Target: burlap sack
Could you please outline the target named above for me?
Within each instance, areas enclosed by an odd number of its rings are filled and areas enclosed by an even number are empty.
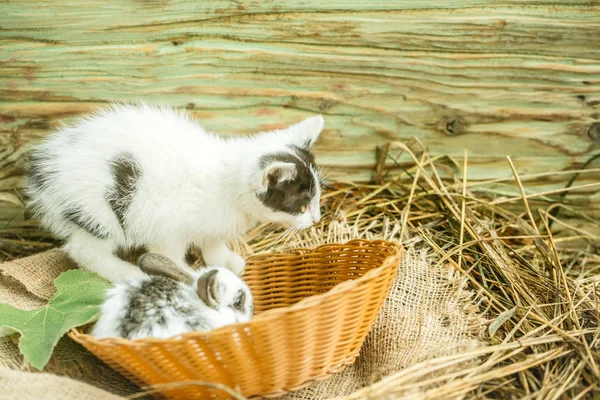
[[[404,240],[407,251],[390,293],[357,361],[342,372],[324,381],[316,382],[301,390],[289,393],[279,399],[286,400],[343,398],[349,395],[352,399],[383,398],[401,398],[404,394],[419,398],[419,391],[427,389],[427,384],[405,392],[399,392],[396,384],[386,385],[386,381],[405,368],[426,360],[455,353],[482,345],[478,340],[482,325],[472,293],[466,290],[464,281],[455,277],[452,270],[436,264],[436,259],[430,256],[426,249],[417,250]],[[73,263],[62,253],[57,250],[0,265],[0,302],[7,302],[25,308],[33,308],[45,303],[53,291],[52,280],[63,271],[73,267]],[[116,395],[126,395],[135,392],[137,388],[66,337],[59,344],[46,371],[83,381]],[[360,230],[343,222],[330,224],[327,231],[312,231],[271,249],[275,250],[293,247],[312,247],[329,242],[341,242],[357,238],[398,240],[399,227],[395,224],[385,224],[383,232],[372,233],[369,227]],[[0,341],[0,365],[15,369],[28,369],[18,352],[16,340],[14,336]],[[82,383],[59,378],[54,383],[51,376],[37,373],[25,379],[35,385],[60,385],[65,391],[72,385],[72,394],[86,388]],[[6,375],[0,370],[3,380],[17,389],[22,375]],[[377,397],[371,397],[370,387],[377,389]],[[14,399],[22,399],[18,391],[13,391]],[[40,394],[40,398],[66,398]],[[429,375],[424,374],[420,377],[425,383]],[[90,388],[90,396],[100,393]],[[246,246],[243,252],[252,252]]]
[[[42,386],[41,382],[50,386],[54,375],[60,375],[86,382],[115,394],[126,395],[139,391],[137,387],[100,361],[81,346],[66,337],[60,340],[44,372],[49,374],[8,374],[8,370],[36,371],[28,365],[18,350],[18,334],[0,338],[0,375],[1,382],[12,390],[10,397],[3,388],[3,394],[12,399],[30,398],[43,399],[63,399],[50,391],[34,396],[32,392],[26,392],[28,397],[21,397],[21,387],[23,382],[29,382],[33,390]],[[7,303],[19,308],[28,310],[40,307],[47,303],[54,292],[53,280],[63,272],[76,267],[73,261],[58,249],[33,256],[0,264],[0,303]],[[74,385],[73,391],[64,393],[84,393],[90,386],[57,378],[56,384],[66,389],[70,384]],[[99,389],[95,393],[102,393]],[[91,399],[100,397],[86,397]]]
[[[0,368],[0,400],[13,400],[17,399],[30,400],[36,400],[50,398],[64,400],[118,400],[123,398],[109,393],[88,384],[50,374],[44,373],[33,374],[4,368]]]
[[[356,362],[341,372],[324,381],[316,382],[301,390],[293,392],[279,398],[280,400],[341,399],[355,392],[351,397],[355,399],[385,398],[385,391],[380,391],[377,397],[370,397],[368,390],[361,394],[360,389],[366,388],[387,376],[422,361],[456,353],[483,345],[480,341],[483,323],[474,300],[474,294],[466,289],[466,281],[455,276],[454,270],[441,266],[435,266],[438,260],[429,254],[428,249],[417,249],[413,244],[405,243],[406,253],[389,294]],[[370,239],[384,238],[388,240],[395,240],[398,229],[392,227],[377,235],[367,232],[351,232],[341,226],[327,236],[332,240],[347,240],[360,236]],[[318,240],[314,235],[294,244],[303,247]],[[401,398],[395,389],[393,398]]]

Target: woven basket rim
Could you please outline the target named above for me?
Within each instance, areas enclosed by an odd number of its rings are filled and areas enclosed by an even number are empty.
[[[307,297],[292,305],[264,311],[247,322],[231,324],[208,332],[200,331],[189,332],[170,338],[145,338],[141,339],[109,338],[98,339],[80,331],[81,327],[72,328],[67,335],[72,338],[78,338],[94,342],[98,345],[120,344],[134,347],[187,341],[191,339],[207,339],[212,336],[222,335],[226,332],[242,330],[256,324],[261,324],[279,318],[281,315],[316,306],[340,292],[346,292],[373,279],[383,272],[390,263],[398,265],[404,252],[403,246],[395,242],[384,240],[353,239],[349,241],[341,243],[336,242],[320,245],[314,248],[297,248],[283,251],[279,253],[261,254],[252,257],[267,257],[271,255],[285,255],[296,256],[319,252],[326,248],[334,246],[348,246],[367,243],[373,244],[384,243],[395,248],[394,252],[387,256],[380,266],[373,268],[358,278],[340,283],[323,293]]]

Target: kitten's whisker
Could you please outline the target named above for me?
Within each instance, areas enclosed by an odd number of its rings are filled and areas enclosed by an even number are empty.
[[[277,239],[273,245],[270,247],[272,248],[288,241],[293,235],[299,231],[299,230],[296,226],[292,226],[288,228],[277,238]]]
[[[283,241],[283,240],[289,233],[293,227],[288,227],[290,228],[285,229],[279,236],[276,240],[274,245],[277,245]]]
[[[285,236],[284,241],[288,241],[294,234],[298,232],[298,228],[297,228],[294,226],[292,226],[288,231],[286,235]]]

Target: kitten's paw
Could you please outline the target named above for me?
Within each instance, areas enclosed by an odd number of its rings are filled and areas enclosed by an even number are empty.
[[[225,266],[233,272],[238,275],[240,275],[243,270],[244,270],[246,263],[244,259],[238,254],[231,251],[228,255]]]
[[[229,269],[236,274],[240,274],[243,270],[245,266],[245,261],[240,255],[230,250],[227,246],[225,242],[215,242],[206,244],[202,248],[202,253],[206,266],[223,266]]]
[[[131,281],[135,281],[147,277],[148,275],[144,273],[141,269],[136,266],[131,265],[131,268],[124,268],[116,274],[108,279],[114,283],[126,283]]]

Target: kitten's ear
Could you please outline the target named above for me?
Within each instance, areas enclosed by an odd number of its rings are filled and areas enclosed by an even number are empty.
[[[319,116],[310,117],[302,121],[287,128],[287,132],[291,137],[293,144],[306,150],[310,149],[321,133],[324,126],[324,121],[323,117],[319,115]]]
[[[275,184],[287,181],[292,181],[295,177],[297,172],[296,169],[296,165],[293,163],[289,163],[276,161],[271,163],[267,164],[263,171],[263,176],[262,185],[264,189],[268,188],[269,184]]]
[[[193,282],[193,278],[174,263],[173,261],[166,257],[158,254],[150,253],[146,253],[139,258],[138,263],[142,271],[151,276],[163,276],[186,284],[190,284]]]
[[[197,285],[197,293],[200,298],[206,304],[211,308],[218,309],[218,305],[220,301],[220,286],[219,282],[217,278],[218,270],[212,270],[202,275],[198,280]]]

